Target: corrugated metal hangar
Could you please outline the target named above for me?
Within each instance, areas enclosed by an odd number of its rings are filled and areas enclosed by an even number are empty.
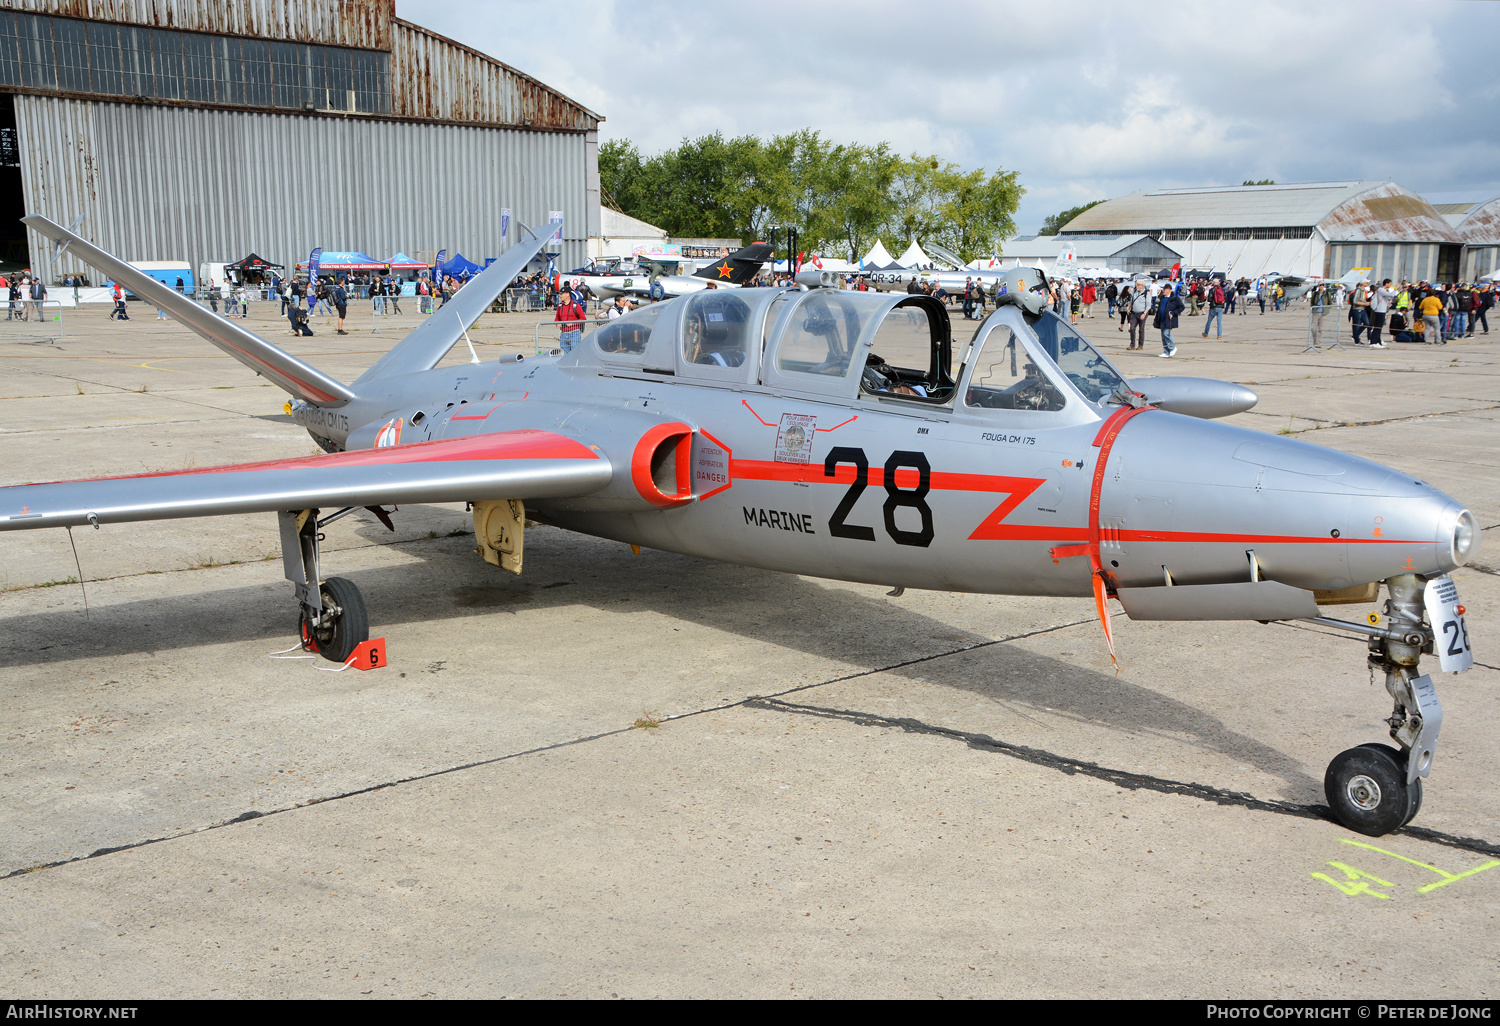
[[[585,260],[588,238],[601,234],[596,135],[601,116],[487,55],[395,17],[391,0],[0,0],[0,256],[58,275],[88,270],[66,255],[48,267],[49,246],[16,222],[23,212],[41,213],[65,225],[81,218],[79,232],[128,260],[232,261],[253,251],[290,267],[317,246],[386,256],[402,251],[420,258],[442,249],[478,260],[503,251],[501,209],[532,227],[563,211],[562,266],[576,266]]]
[[[1208,267],[1248,276],[1272,273],[1339,276],[1355,267],[1371,267],[1375,278],[1452,281],[1460,275],[1465,237],[1423,198],[1392,182],[1357,182],[1181,189],[1136,193],[1089,208],[1060,229],[1063,236],[1144,233],[1183,253],[1185,267]]]
[[[1183,258],[1177,251],[1145,234],[1111,235],[1085,235],[1070,240],[1055,236],[1019,236],[1005,241],[999,266],[1004,269],[1022,266],[1051,267],[1065,244],[1072,243],[1078,265],[1082,267],[1103,267],[1133,273],[1149,271],[1170,266]]]

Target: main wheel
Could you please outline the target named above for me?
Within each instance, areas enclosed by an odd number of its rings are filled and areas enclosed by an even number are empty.
[[[315,627],[308,621],[305,610],[301,617],[300,630],[304,648],[319,653],[329,660],[340,663],[345,662],[359,644],[367,640],[369,635],[367,610],[358,588],[347,579],[331,577],[324,582],[321,589],[321,598],[325,611],[320,626]]]
[[[1332,760],[1325,774],[1325,794],[1336,820],[1350,829],[1368,836],[1380,836],[1399,828],[1414,817],[1421,801],[1420,786],[1407,787],[1404,760],[1400,753],[1383,744],[1373,743],[1342,752]]]

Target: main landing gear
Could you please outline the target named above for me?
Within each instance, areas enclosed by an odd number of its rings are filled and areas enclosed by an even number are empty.
[[[303,648],[335,662],[344,663],[357,646],[369,638],[368,616],[363,598],[355,585],[346,579],[337,577],[320,580],[319,543],[322,539],[321,528],[357,509],[349,507],[318,520],[318,510],[284,511],[278,514],[285,575],[293,584],[300,607],[299,632]]]
[[[1421,653],[1433,653],[1434,631],[1424,620],[1424,580],[1412,574],[1386,580],[1389,596],[1383,616],[1370,626],[1318,616],[1313,622],[1367,636],[1369,648],[1368,663],[1372,670],[1384,673],[1386,687],[1395,702],[1392,716],[1387,719],[1391,737],[1400,748],[1373,742],[1343,752],[1331,761],[1325,775],[1325,793],[1335,819],[1347,828],[1369,836],[1380,836],[1410,823],[1422,804],[1422,779],[1430,769],[1443,716],[1430,676],[1416,674]]]

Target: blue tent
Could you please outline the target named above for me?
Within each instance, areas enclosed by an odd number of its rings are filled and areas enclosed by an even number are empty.
[[[470,261],[459,254],[455,254],[450,260],[441,265],[439,269],[444,275],[456,277],[466,274],[473,275],[482,270],[481,266]]]

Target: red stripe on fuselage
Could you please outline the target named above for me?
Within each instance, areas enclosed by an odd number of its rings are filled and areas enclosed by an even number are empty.
[[[1047,479],[933,471],[929,477],[932,490],[1009,493],[1007,500],[986,516],[969,540],[1084,542],[1090,539],[1089,527],[1007,524],[1002,521]],[[1122,529],[1119,533],[1121,541],[1142,543],[1281,544],[1425,544],[1422,540],[1409,539],[1274,535]],[[838,464],[832,477],[824,476],[822,465],[731,459],[731,478],[737,480],[819,483],[847,486],[854,482],[858,473],[852,464]],[[896,486],[909,491],[919,484],[919,472],[907,466],[896,470]],[[869,487],[884,487],[884,468],[870,467],[866,475]]]
[[[120,480],[201,474],[327,468],[433,462],[531,459],[599,459],[598,454],[573,439],[550,432],[530,429],[418,443],[408,445],[231,465],[79,480]],[[55,481],[35,484],[74,483]]]

